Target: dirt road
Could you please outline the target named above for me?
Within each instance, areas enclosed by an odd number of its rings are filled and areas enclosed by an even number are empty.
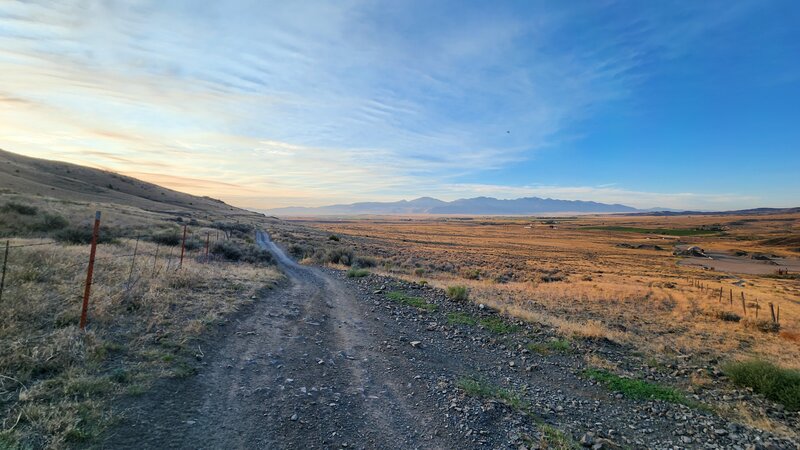
[[[124,419],[103,443],[105,448],[443,448],[537,448],[545,440],[559,440],[554,428],[601,448],[614,448],[615,442],[629,446],[725,448],[732,443],[763,442],[767,437],[684,405],[628,400],[582,378],[583,359],[575,354],[534,355],[517,342],[553,339],[550,331],[530,325],[520,326],[516,334],[497,336],[484,329],[447,323],[447,310],[480,317],[498,317],[473,305],[453,305],[436,290],[373,276],[359,280],[347,279],[339,272],[297,265],[261,233],[258,242],[274,253],[288,279],[285,287],[267,294],[218,336],[212,349],[206,349],[197,376],[164,382],[144,397],[125,405]],[[457,385],[466,377],[487,380],[521,396],[528,412],[502,401],[466,395]],[[389,301],[385,294],[389,289],[403,289],[439,307],[429,311]],[[590,350],[613,359],[619,349],[601,346]]]

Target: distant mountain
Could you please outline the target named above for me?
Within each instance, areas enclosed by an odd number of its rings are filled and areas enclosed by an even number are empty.
[[[271,214],[287,216],[296,215],[357,215],[362,214],[385,215],[425,214],[458,215],[520,215],[550,213],[632,213],[641,211],[635,208],[619,204],[607,204],[589,201],[563,200],[533,197],[505,200],[488,197],[479,197],[448,202],[428,197],[422,197],[411,201],[385,202],[367,202],[316,207],[290,207],[274,209],[267,211]]]

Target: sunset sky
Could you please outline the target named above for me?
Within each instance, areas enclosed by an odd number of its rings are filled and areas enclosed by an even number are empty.
[[[713,209],[800,205],[800,1],[588,1],[584,2],[340,1],[30,1],[0,0],[0,149],[110,169],[187,192],[221,198],[238,206],[262,209],[290,205],[312,206],[366,200],[396,200],[429,195],[446,200],[483,195],[504,198],[535,196],[625,203],[632,206]]]

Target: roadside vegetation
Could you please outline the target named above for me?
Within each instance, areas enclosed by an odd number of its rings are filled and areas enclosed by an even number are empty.
[[[588,378],[601,383],[609,389],[630,398],[640,400],[657,400],[693,406],[695,404],[688,400],[684,394],[676,389],[641,380],[622,377],[603,369],[599,369],[589,368],[583,374]]]
[[[750,360],[738,362],[731,362],[722,367],[727,376],[731,378],[734,383],[741,386],[751,388],[755,392],[760,394],[783,405],[788,411],[800,411],[800,371],[782,368],[763,360]]]
[[[419,297],[411,296],[399,291],[387,292],[386,296],[391,300],[404,305],[410,306],[430,312],[436,311],[438,309],[437,305],[430,303]]]
[[[49,210],[48,205],[31,206],[15,200],[1,203],[0,231],[10,242],[6,277],[2,297],[3,319],[0,323],[0,449],[88,447],[116,420],[110,405],[118,397],[142,395],[158,378],[191,376],[203,354],[203,336],[227,321],[229,316],[257,299],[263,291],[281,279],[268,253],[264,255],[244,233],[216,228],[214,222],[193,222],[181,265],[179,225],[173,217],[132,215],[129,228],[123,228],[124,215],[110,205],[107,223],[101,229],[88,313],[88,325],[85,331],[78,328],[92,230],[88,220],[73,220],[77,216],[85,216],[86,205],[53,202],[60,211]],[[204,241],[219,238],[206,257]]]

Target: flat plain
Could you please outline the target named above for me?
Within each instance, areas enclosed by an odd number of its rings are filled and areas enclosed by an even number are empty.
[[[552,324],[568,334],[607,339],[634,345],[641,351],[672,358],[689,358],[712,362],[756,355],[788,367],[800,368],[800,278],[797,273],[800,254],[800,214],[771,215],[631,216],[515,217],[377,217],[294,219],[293,224],[304,225],[310,240],[315,234],[334,235],[358,253],[375,257],[381,272],[442,287],[461,284],[469,289],[471,299],[498,309],[511,316]],[[702,253],[673,254],[696,245]]]

